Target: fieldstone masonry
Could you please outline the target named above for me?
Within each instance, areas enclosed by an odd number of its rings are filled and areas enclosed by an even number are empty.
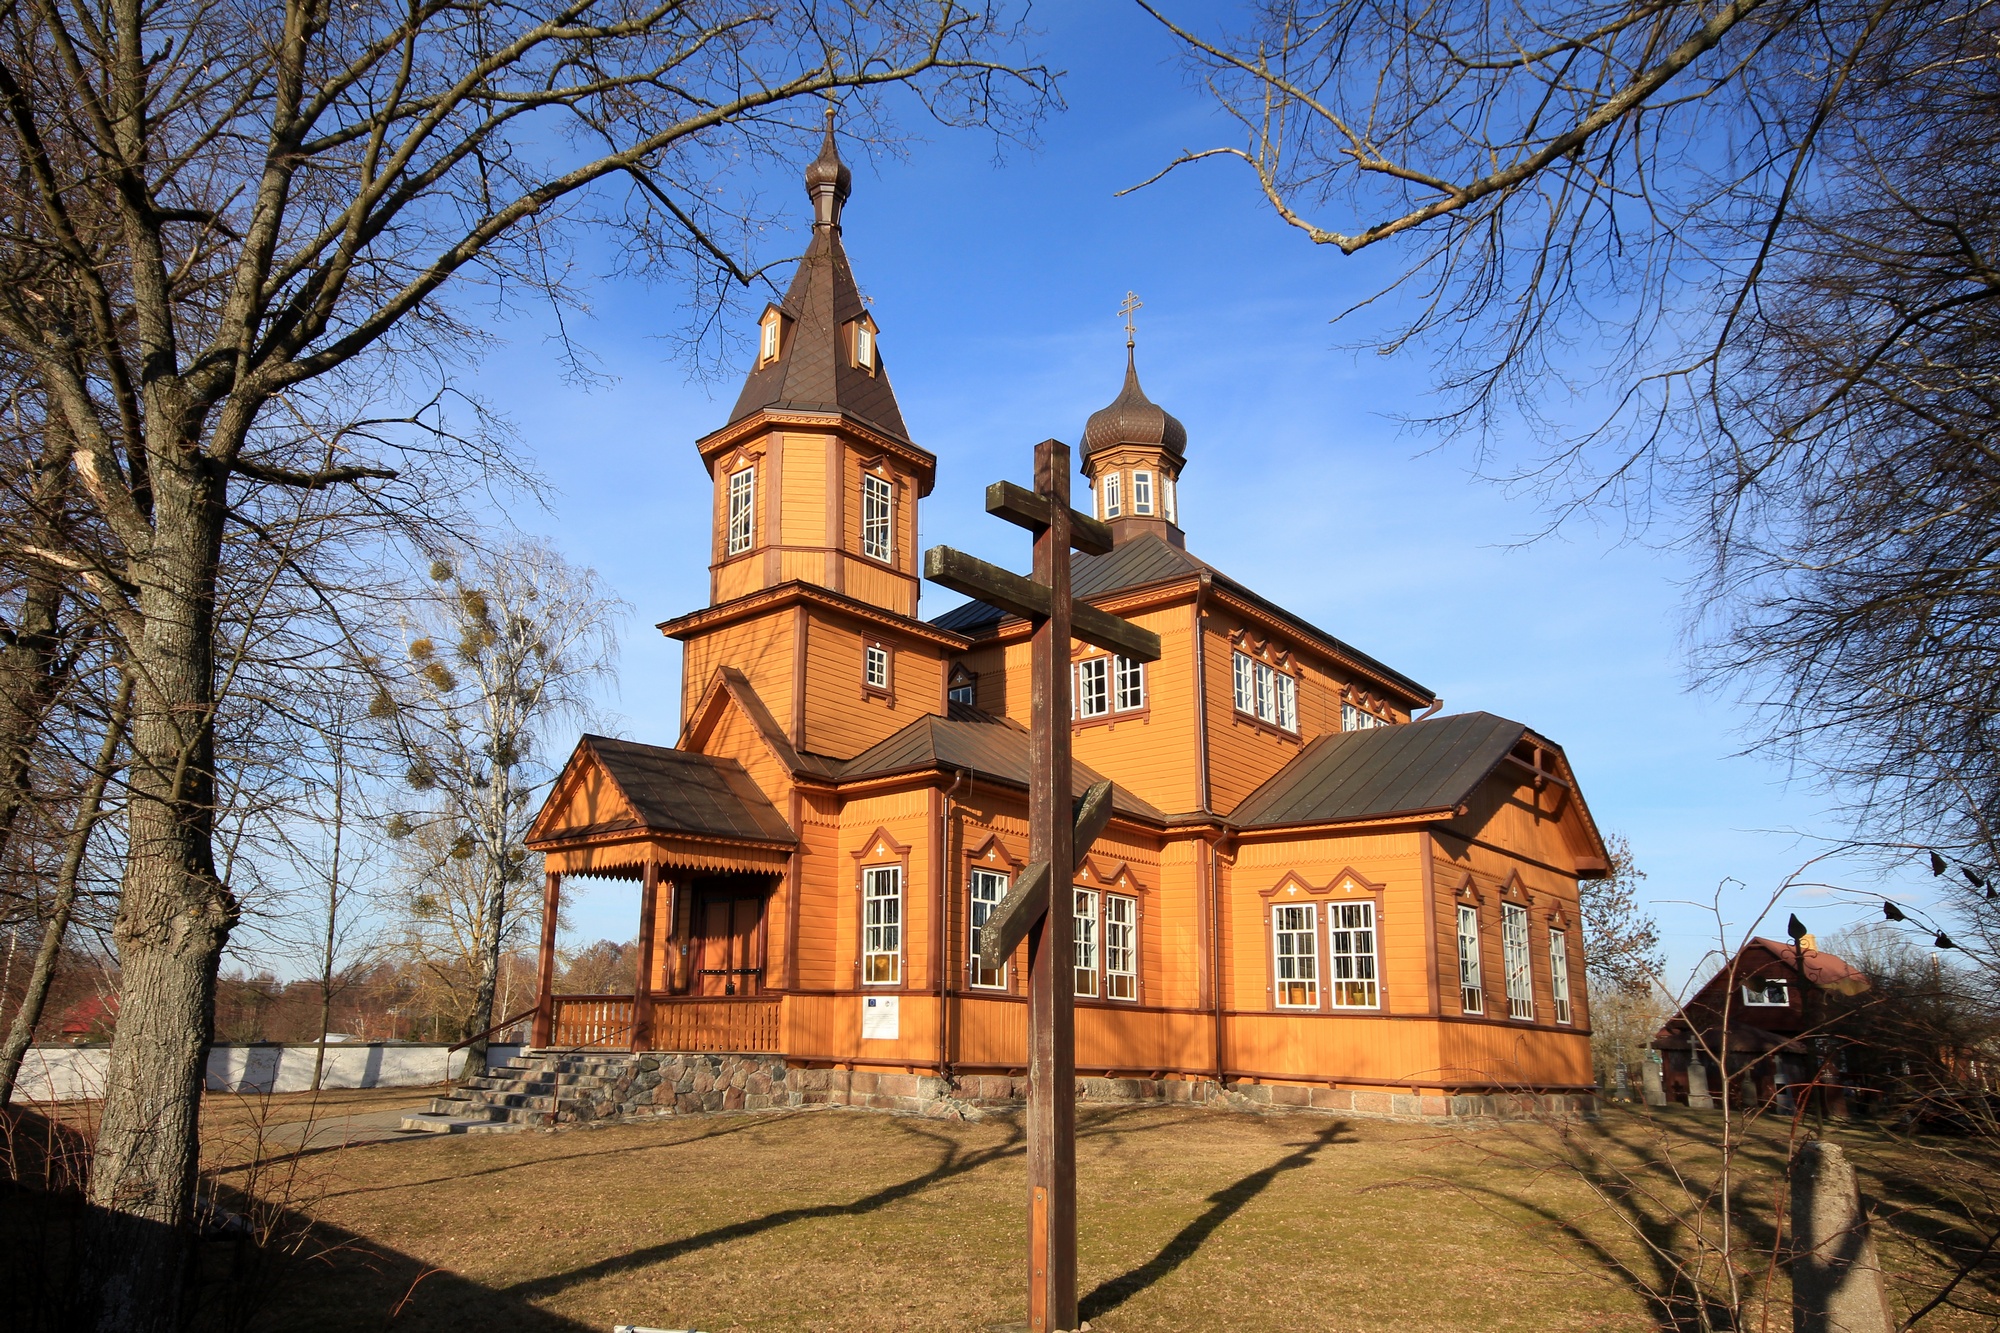
[[[978,1119],[989,1111],[1016,1109],[1026,1102],[1026,1078],[971,1073],[950,1078],[907,1072],[788,1067],[780,1056],[660,1052],[638,1057],[599,1057],[603,1085],[566,1102],[553,1120],[557,1123],[736,1110],[845,1106],[944,1119]],[[1213,1080],[1084,1077],[1077,1080],[1079,1100],[1087,1103],[1200,1105],[1245,1112],[1320,1111],[1372,1117],[1450,1121],[1594,1115],[1594,1098],[1574,1095],[1421,1096],[1401,1092],[1311,1088],[1296,1085],[1235,1083],[1219,1088]]]

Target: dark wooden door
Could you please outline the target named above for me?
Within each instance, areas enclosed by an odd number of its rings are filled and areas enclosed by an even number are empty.
[[[763,976],[762,917],[764,894],[760,889],[720,884],[702,885],[695,907],[695,969],[693,993],[705,996],[747,995],[760,993]]]

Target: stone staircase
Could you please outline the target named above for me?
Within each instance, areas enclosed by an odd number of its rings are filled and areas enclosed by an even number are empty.
[[[622,1093],[631,1083],[633,1056],[620,1054],[551,1052],[522,1054],[481,1076],[462,1079],[448,1094],[433,1099],[429,1111],[403,1117],[400,1129],[434,1133],[502,1133],[617,1116]]]

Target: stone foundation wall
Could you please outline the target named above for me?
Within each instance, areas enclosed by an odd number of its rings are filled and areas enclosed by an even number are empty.
[[[736,1110],[845,1106],[944,1119],[978,1119],[988,1112],[1016,1109],[1026,1103],[1027,1079],[969,1073],[948,1079],[926,1074],[788,1067],[781,1056],[659,1053],[632,1058],[622,1074],[608,1083],[590,1118],[637,1117]],[[1595,1098],[1577,1094],[1429,1095],[1238,1082],[1220,1088],[1213,1080],[1084,1077],[1076,1081],[1080,1103],[1197,1105],[1244,1112],[1316,1111],[1408,1120],[1458,1121],[1595,1115]]]

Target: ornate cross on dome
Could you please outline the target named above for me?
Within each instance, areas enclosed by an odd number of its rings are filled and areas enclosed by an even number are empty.
[[[1143,304],[1132,290],[1128,290],[1118,312],[1124,317],[1124,326],[1128,336],[1128,347],[1134,346],[1136,330],[1133,316]]]

